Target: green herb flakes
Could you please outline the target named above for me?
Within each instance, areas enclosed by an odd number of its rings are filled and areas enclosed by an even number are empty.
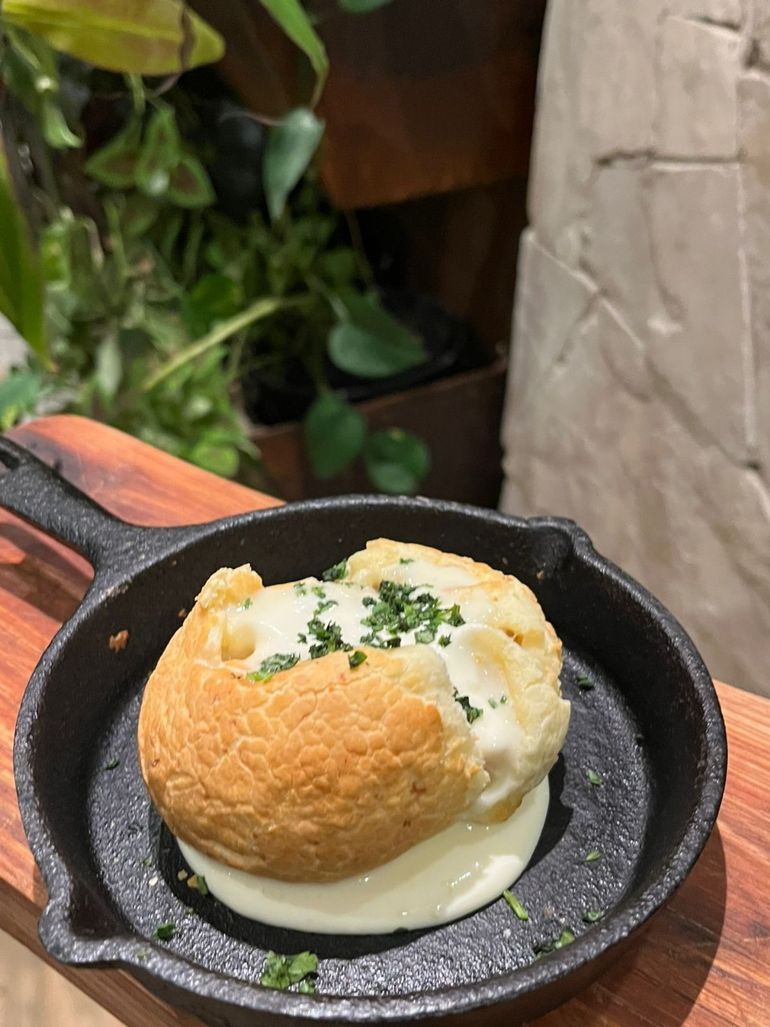
[[[166,942],[165,941],[172,940],[176,933],[176,925],[172,922],[168,922],[157,926],[152,935],[153,939]]]
[[[587,910],[582,915],[582,919],[587,923],[595,923],[602,919],[605,914],[605,910]]]
[[[599,850],[593,849],[586,854],[585,858],[585,862],[593,862],[597,861],[601,859],[601,854]]]
[[[318,617],[333,606],[338,604],[337,600],[329,599],[324,599],[323,601],[319,602],[314,612],[314,616]]]
[[[205,896],[209,894],[209,890],[204,876],[200,874],[193,874],[187,881],[187,886],[192,889],[196,890],[200,895]]]
[[[425,591],[420,591],[424,586],[402,584],[385,580],[379,584],[377,600],[370,596],[364,597],[363,604],[371,610],[361,623],[370,629],[370,633],[366,638],[368,644],[381,647],[389,647],[388,637],[399,637],[413,631],[416,642],[426,644],[433,641],[442,624],[458,625],[464,623],[457,604],[450,608],[443,608],[438,598]]]
[[[348,660],[350,668],[353,669],[361,665],[367,658],[367,654],[360,650],[356,650],[348,655]]]
[[[242,607],[245,611],[251,608],[253,602],[251,597],[247,597],[243,602]]]
[[[267,682],[277,673],[292,668],[299,660],[299,655],[294,653],[285,654],[277,653],[263,660],[256,671],[247,674],[247,678],[253,681],[260,682]]]
[[[432,643],[435,637],[435,633],[429,629],[422,629],[414,633],[414,641],[419,644],[427,644]]]
[[[298,990],[304,993],[313,993],[315,989],[315,976],[317,972],[318,960],[317,956],[309,951],[305,951],[293,956],[282,955],[270,950],[267,955],[259,983],[266,987],[281,990],[287,990],[293,985],[298,985]]]
[[[508,696],[506,694],[502,694],[500,697],[499,702],[502,706],[503,705],[507,704],[508,700]]]
[[[410,564],[414,562],[414,558],[409,558],[401,557],[398,562],[402,565],[406,565]]]
[[[446,647],[450,644],[451,640],[451,636],[447,634],[439,636],[438,643],[441,647]]]
[[[493,698],[491,696],[488,700],[488,704],[489,704],[491,708],[496,709],[498,705],[497,701]]]
[[[298,642],[301,644],[307,644],[307,635],[304,633],[298,633],[297,638]]]
[[[299,595],[303,596],[307,594],[307,584],[303,581],[299,581],[294,583],[293,587],[295,592]]]
[[[142,866],[149,868],[153,866],[153,860],[151,856],[147,855],[141,860]]]
[[[599,786],[603,785],[603,779],[600,774],[589,768],[586,772],[586,776],[589,783],[593,786]]]
[[[522,921],[529,921],[529,915],[527,910],[510,890],[506,889],[503,893],[503,897],[518,919]]]
[[[120,763],[120,759],[116,758],[105,765],[104,769],[108,771],[115,769]]]
[[[313,586],[310,591],[316,596],[321,599],[326,599],[326,594],[322,586]]]
[[[326,570],[325,570],[321,576],[323,580],[328,582],[333,581],[337,581],[345,577],[347,573],[347,560],[343,560]]]
[[[593,690],[595,686],[593,680],[586,675],[580,675],[577,679],[577,683],[579,688],[584,691]]]
[[[483,710],[472,705],[470,699],[466,696],[461,696],[455,687],[453,691],[453,696],[455,700],[464,710],[468,723],[471,724],[483,714]]]
[[[575,936],[571,929],[565,927],[558,939],[547,941],[534,946],[534,952],[539,956],[562,948],[574,942]]]
[[[316,616],[308,624],[308,634],[317,640],[311,645],[309,651],[311,659],[316,659],[336,651],[350,651],[352,646],[343,641],[341,626],[331,621],[325,624]]]

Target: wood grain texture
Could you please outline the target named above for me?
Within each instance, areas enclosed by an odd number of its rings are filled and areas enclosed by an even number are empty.
[[[717,827],[693,873],[639,941],[613,967],[581,995],[535,1023],[540,1027],[759,1027],[770,1023],[770,912],[766,898],[770,845],[770,701],[724,685],[717,685],[727,725],[730,751],[727,788]],[[24,686],[39,656],[61,621],[73,611],[89,580],[90,568],[78,557],[0,509],[0,926],[47,960],[36,936],[36,918],[44,902],[44,891],[23,835],[17,810],[11,760],[13,725]],[[44,419],[14,431],[12,436],[61,468],[63,473],[115,514],[147,524],[175,524],[198,521],[274,504],[271,498],[214,477],[114,431],[72,416]],[[55,964],[57,969],[130,1027],[195,1027],[198,1021],[157,1001],[127,974],[116,970],[77,970]]]

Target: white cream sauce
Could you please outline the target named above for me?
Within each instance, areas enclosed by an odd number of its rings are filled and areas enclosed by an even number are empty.
[[[194,873],[203,875],[209,889],[216,898],[241,915],[276,926],[318,933],[351,934],[388,933],[400,928],[418,929],[451,921],[472,912],[495,899],[520,876],[532,856],[542,830],[548,806],[549,792],[547,778],[526,796],[517,811],[505,822],[489,826],[459,821],[386,864],[364,874],[333,883],[314,884],[285,882],[229,868],[179,841],[180,850]]]

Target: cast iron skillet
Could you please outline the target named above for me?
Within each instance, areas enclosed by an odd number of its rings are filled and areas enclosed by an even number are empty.
[[[22,699],[15,739],[15,772],[23,823],[50,895],[38,929],[53,956],[75,965],[120,964],[152,990],[217,1025],[391,1022],[403,1020],[506,1025],[540,1014],[581,989],[617,954],[623,943],[668,899],[692,867],[714,824],[724,783],[726,749],[723,723],[710,678],[692,643],[672,616],[640,586],[597,554],[575,523],[553,518],[519,519],[442,501],[358,496],[306,502],[181,529],[146,529],[118,521],[24,450],[0,438],[0,503],[83,553],[95,566],[95,578],[81,606],[45,652]],[[529,921],[519,922],[502,899],[455,923],[435,929],[371,937],[311,935],[268,927],[240,918],[177,880],[182,858],[149,802],[137,768],[135,733],[142,684],[206,577],[220,566],[251,561],[269,583],[317,573],[379,535],[420,542],[471,556],[519,576],[534,589],[565,645],[564,693],[572,702],[572,719],[564,751],[551,775],[551,801],[545,834],[515,892],[529,911]],[[279,992],[258,986],[265,950],[294,953],[309,947],[321,958],[316,996]],[[560,937],[565,926],[574,930],[575,942],[535,960],[535,949]],[[155,927],[174,921],[177,935],[166,943],[151,940]],[[107,639],[125,629],[127,647],[113,652]],[[599,923],[585,923],[584,913],[606,910]],[[587,770],[600,774],[603,784],[589,784]]]

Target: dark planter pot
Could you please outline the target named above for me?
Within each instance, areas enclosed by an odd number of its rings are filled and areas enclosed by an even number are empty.
[[[369,400],[357,405],[372,430],[397,427],[414,432],[428,444],[431,452],[431,470],[420,487],[420,494],[436,498],[453,499],[481,506],[495,507],[498,500],[502,477],[499,435],[505,388],[506,360],[501,356],[492,365],[463,372],[403,391]],[[267,491],[290,500],[373,490],[360,459],[346,472],[330,480],[319,480],[314,476],[306,455],[301,423],[295,421],[272,426],[255,425],[251,438],[261,451],[263,476],[253,483]]]
[[[428,297],[402,290],[385,290],[381,296],[387,309],[405,325],[422,338],[428,355],[427,360],[419,366],[394,376],[378,379],[363,379],[351,376],[328,364],[327,373],[330,386],[352,403],[360,403],[420,386],[451,374],[477,367],[484,362],[484,357],[473,331],[466,322],[452,315]],[[247,374],[242,383],[245,410],[256,424],[273,425],[302,418],[316,395],[312,382],[300,363],[287,367],[285,377],[272,379]]]

